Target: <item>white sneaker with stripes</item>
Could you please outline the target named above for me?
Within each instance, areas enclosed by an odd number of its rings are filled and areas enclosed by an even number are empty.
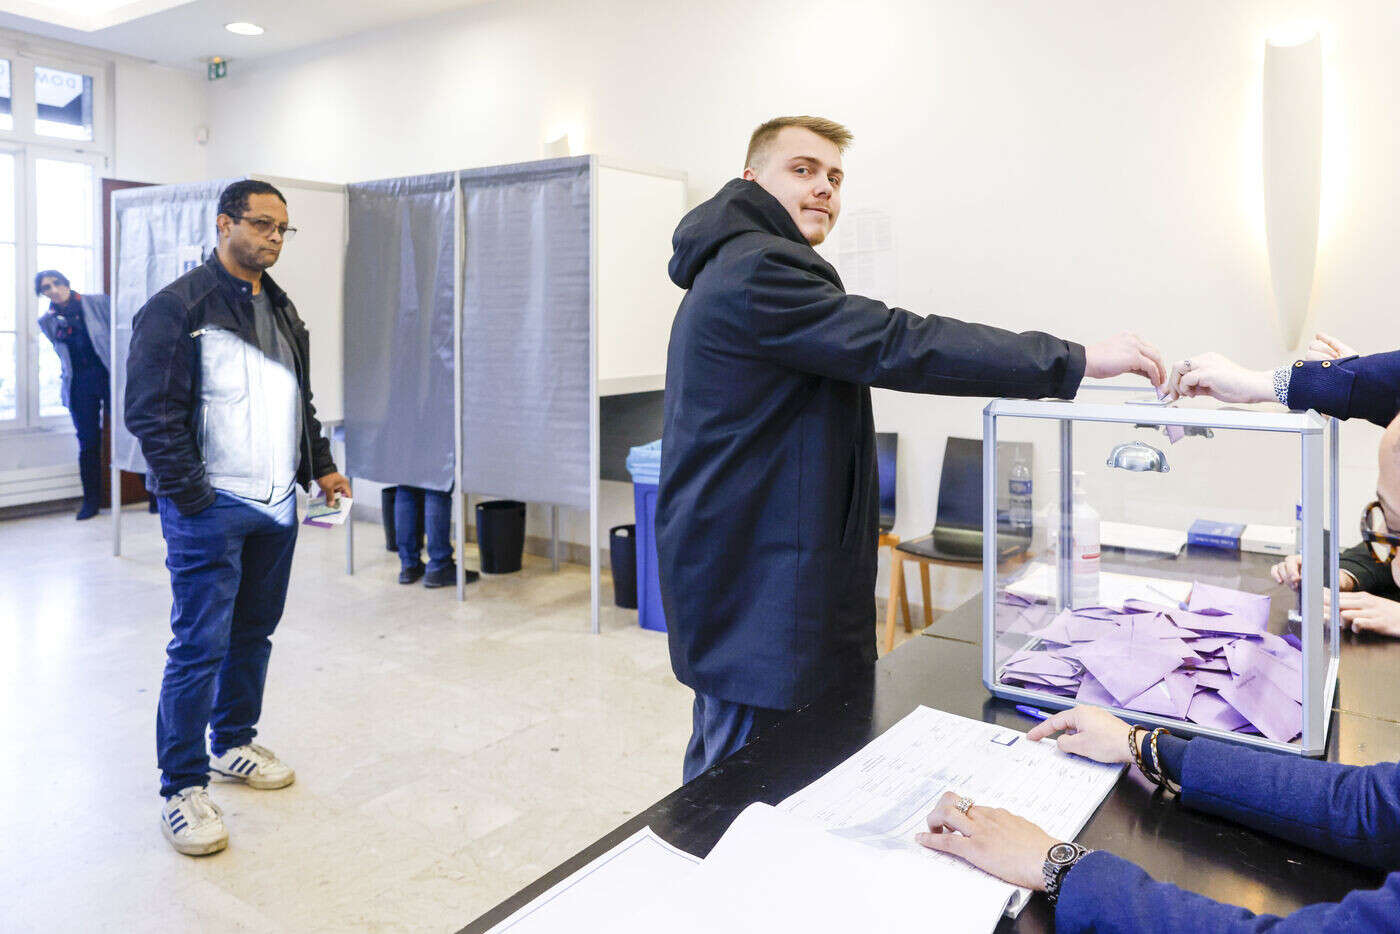
[[[226,848],[229,836],[223,821],[221,809],[211,801],[204,786],[192,786],[183,789],[165,800],[162,810],[162,831],[169,842],[180,853],[194,856],[211,854]]]
[[[285,787],[293,783],[295,774],[292,768],[279,760],[270,750],[255,744],[249,744],[229,749],[221,756],[211,756],[211,772],[227,780],[244,782],[254,789],[271,790]]]

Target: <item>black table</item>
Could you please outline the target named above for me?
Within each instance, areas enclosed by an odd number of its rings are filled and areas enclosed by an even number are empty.
[[[792,715],[721,764],[666,797],[472,922],[463,932],[482,932],[646,825],[679,849],[705,856],[745,806],[755,801],[775,804],[814,781],[921,704],[967,717],[1026,731],[1033,724],[1005,702],[991,699],[981,683],[979,640],[981,597],[943,616],[929,638],[915,638],[880,660],[870,680],[829,695]],[[1285,914],[1312,902],[1338,900],[1350,890],[1377,886],[1382,875],[1184,808],[1155,790],[1134,771],[1122,779],[1079,837],[1087,847],[1108,849],[1139,864],[1155,877],[1258,912]],[[1400,723],[1344,708],[1334,714],[1328,759],[1353,765],[1400,759]],[[1047,902],[1036,896],[1015,922],[1003,919],[998,931],[1050,932],[1054,927]],[[1394,704],[1396,692],[1389,676],[1367,685],[1355,674],[1344,697]],[[1378,651],[1360,672],[1379,671],[1382,652]],[[1385,647],[1400,664],[1399,642]]]

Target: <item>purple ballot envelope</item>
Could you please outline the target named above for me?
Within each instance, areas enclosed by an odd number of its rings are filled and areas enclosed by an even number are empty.
[[[1195,581],[1186,610],[1198,613],[1205,611],[1233,614],[1248,622],[1256,632],[1263,632],[1267,627],[1271,599],[1268,595],[1248,593]],[[1179,625],[1185,625],[1178,620]]]
[[[1289,742],[1302,732],[1302,705],[1284,693],[1267,677],[1260,673],[1253,672],[1242,676],[1233,685],[1220,689],[1219,696],[1241,714],[1267,738],[1280,742]]]
[[[1188,710],[1187,719],[1199,725],[1226,731],[1236,731],[1248,725],[1249,721],[1213,690],[1200,690],[1193,697]]]

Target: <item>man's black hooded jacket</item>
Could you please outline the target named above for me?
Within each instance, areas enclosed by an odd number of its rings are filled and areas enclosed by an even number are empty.
[[[1038,331],[1021,334],[937,316],[923,317],[845,292],[836,270],[810,247],[783,206],[756,183],[735,179],[682,219],[674,236],[670,278],[687,292],[675,317],[668,351],[662,460],[656,520],[661,588],[673,667],[678,679],[698,692],[757,707],[794,709],[874,661],[878,502],[874,433],[869,387],[959,396],[1074,397],[1085,370],[1084,349]]]

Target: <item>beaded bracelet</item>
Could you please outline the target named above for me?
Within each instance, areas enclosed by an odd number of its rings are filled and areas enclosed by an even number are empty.
[[[1141,755],[1140,748],[1137,738],[1139,732],[1146,732],[1145,728],[1139,725],[1131,725],[1128,739],[1130,754],[1132,761],[1145,776],[1147,772]]]
[[[1150,741],[1155,768],[1157,775],[1152,779],[1162,788],[1173,795],[1179,795],[1181,789],[1180,784],[1173,788],[1172,783],[1166,774],[1162,765],[1158,749],[1158,737],[1168,731],[1159,727],[1151,732]]]

